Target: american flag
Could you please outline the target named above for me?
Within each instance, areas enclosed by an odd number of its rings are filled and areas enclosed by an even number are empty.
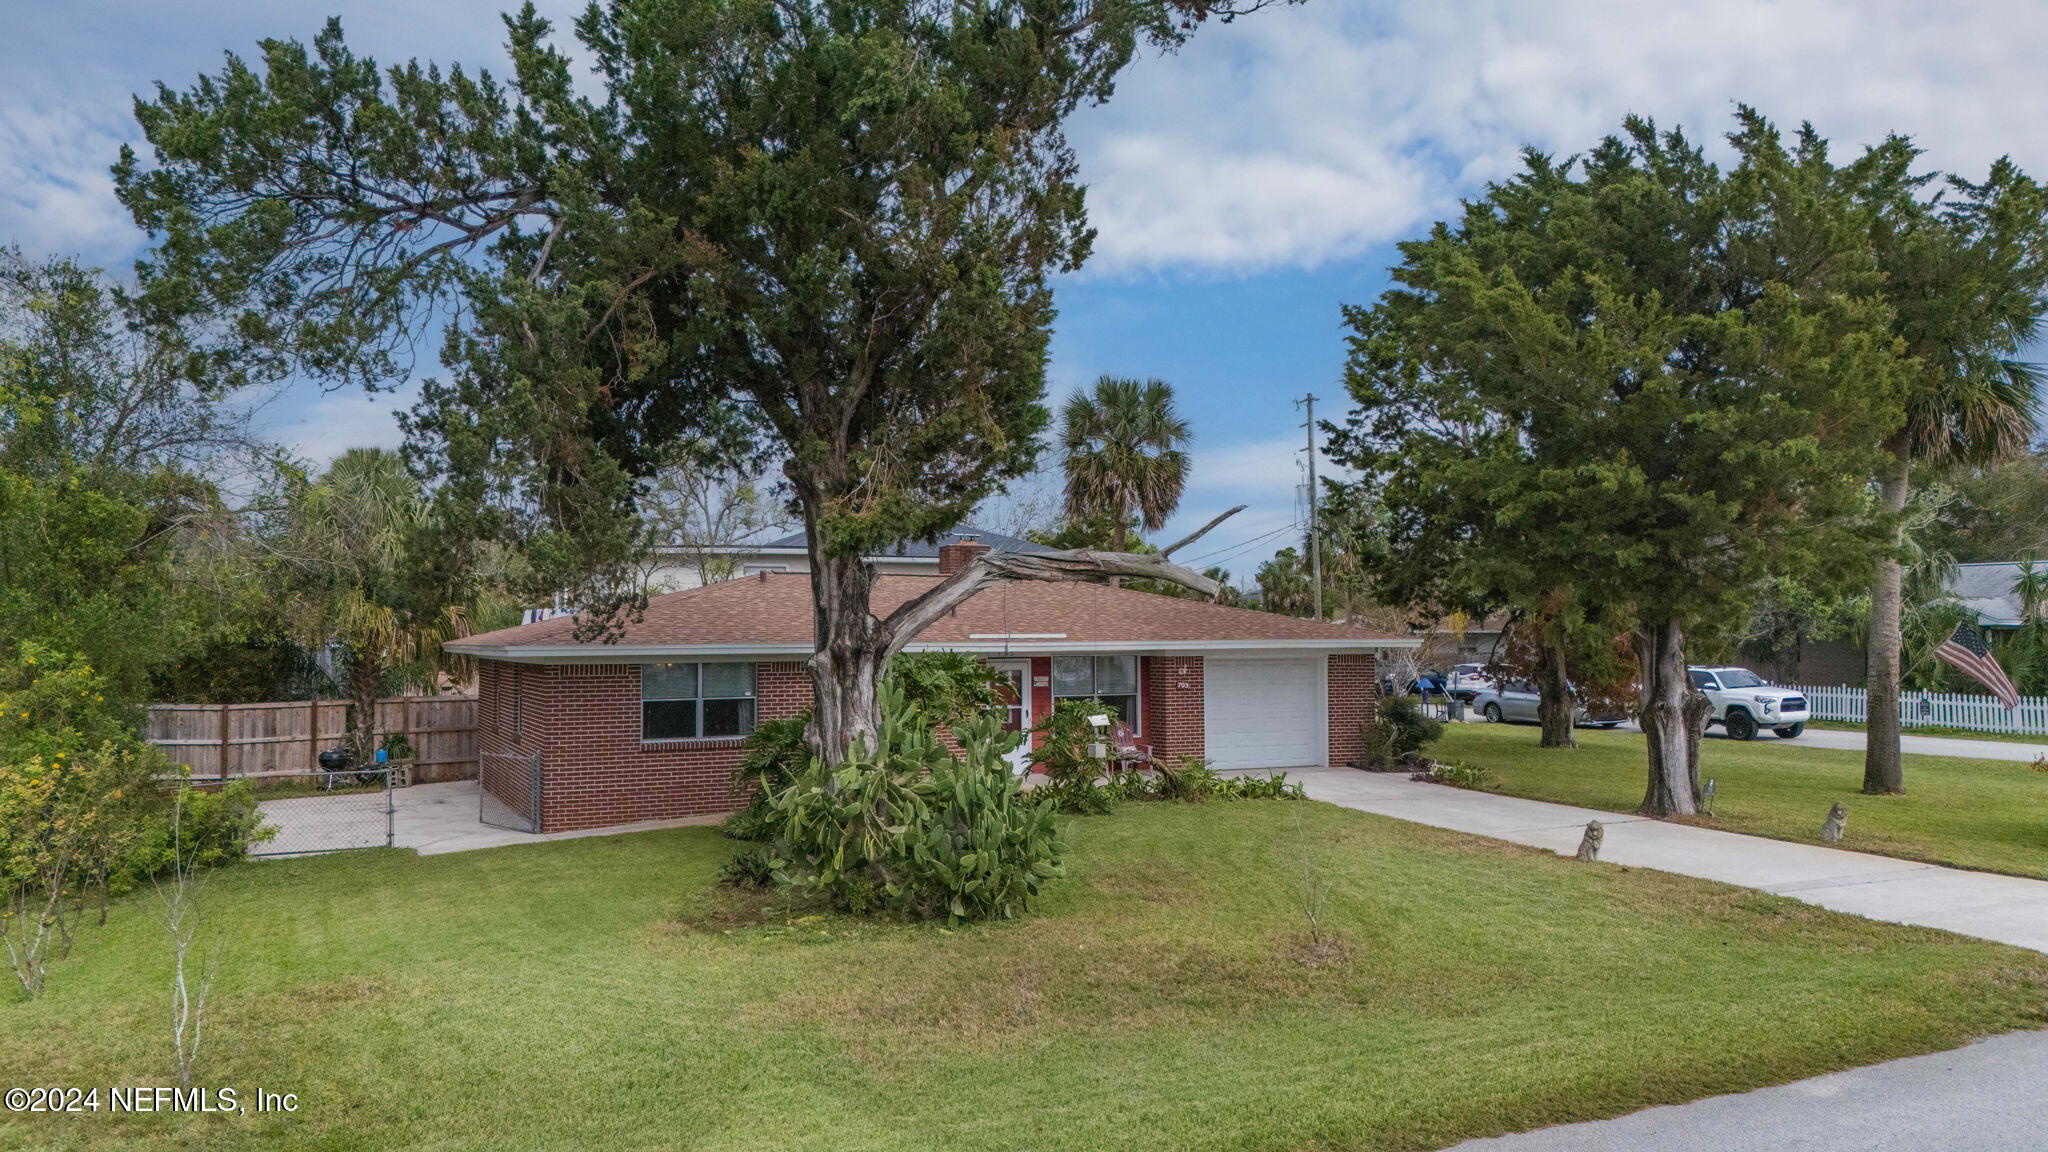
[[[1950,638],[1934,649],[1937,657],[1985,686],[2010,710],[2018,708],[2019,695],[2000,665],[1991,654],[1981,631],[1966,620],[1959,624]]]

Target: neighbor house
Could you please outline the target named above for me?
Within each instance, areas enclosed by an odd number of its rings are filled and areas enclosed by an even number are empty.
[[[2018,628],[2024,621],[2024,603],[2017,587],[2026,566],[2048,567],[2048,561],[2027,562],[1976,562],[1956,564],[1945,585],[1944,595],[1972,613],[1977,624],[1993,632]]]
[[[2023,621],[2024,603],[2018,589],[2019,579],[2028,563],[2043,565],[2048,561],[1965,562],[1952,566],[1936,604],[1951,604],[1963,610],[1975,624],[1994,636],[2018,627]],[[1854,639],[1808,640],[1802,638],[1776,660],[1756,651],[1745,654],[1754,669],[1778,683],[1818,686],[1862,686],[1866,680],[1867,654],[1863,645]]]
[[[763,541],[698,547],[657,546],[649,557],[645,585],[651,593],[658,594],[699,587],[709,583],[770,573],[808,573],[811,567],[806,534],[800,532]],[[1000,552],[1038,553],[1052,550],[1034,542],[964,525],[931,541],[900,541],[863,557],[880,575],[930,576],[938,572],[939,550],[950,544],[977,543]],[[574,610],[558,601],[555,605],[525,609],[523,619],[528,623],[571,615]]]
[[[813,650],[812,593],[805,574],[766,572],[660,596],[606,643],[577,640],[574,618],[547,620],[465,638],[447,648],[478,660],[477,740],[483,788],[521,821],[544,833],[719,812],[735,806],[733,775],[746,737],[760,721],[800,713],[813,698],[805,662]],[[1270,769],[1340,763],[1356,759],[1361,727],[1376,713],[1376,652],[1415,647],[1417,639],[1092,583],[1005,582],[978,593],[914,641],[909,650],[949,649],[977,654],[1009,679],[1017,691],[1006,721],[1012,730],[1027,730],[1062,698],[1097,699],[1122,715],[1155,756],[1207,758],[1217,769]],[[969,562],[985,546],[969,541],[941,546],[930,576],[882,575],[872,608],[883,615]]]
[[[702,557],[715,557],[720,568],[735,578],[770,573],[806,573],[811,571],[807,537],[801,532],[767,541],[692,549],[673,547],[656,548],[650,586],[661,592],[687,589],[709,583],[699,565]],[[979,543],[996,551],[1033,553],[1051,550],[1032,541],[965,526],[928,541],[900,541],[862,558],[884,575],[931,575],[937,572],[940,548],[956,543]]]

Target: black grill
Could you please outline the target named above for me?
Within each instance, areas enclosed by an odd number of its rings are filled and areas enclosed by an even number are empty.
[[[1780,710],[1804,710],[1808,705],[1803,697],[1793,696],[1784,698],[1780,703]]]

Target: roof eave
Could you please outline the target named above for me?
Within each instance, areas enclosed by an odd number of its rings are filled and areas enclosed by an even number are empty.
[[[1097,653],[1178,654],[1216,652],[1349,653],[1418,648],[1420,638],[1361,638],[1148,641],[1144,640],[1075,641],[1042,639],[911,643],[909,651],[945,650],[987,655],[1019,656]],[[445,650],[464,656],[513,662],[602,664],[684,659],[807,658],[815,651],[811,644],[560,644],[469,645],[458,641],[445,644]]]

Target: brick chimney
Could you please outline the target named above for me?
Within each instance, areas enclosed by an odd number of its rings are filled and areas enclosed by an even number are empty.
[[[942,577],[952,575],[967,566],[978,555],[990,549],[971,535],[962,535],[953,542],[942,545],[938,551],[938,570]]]

